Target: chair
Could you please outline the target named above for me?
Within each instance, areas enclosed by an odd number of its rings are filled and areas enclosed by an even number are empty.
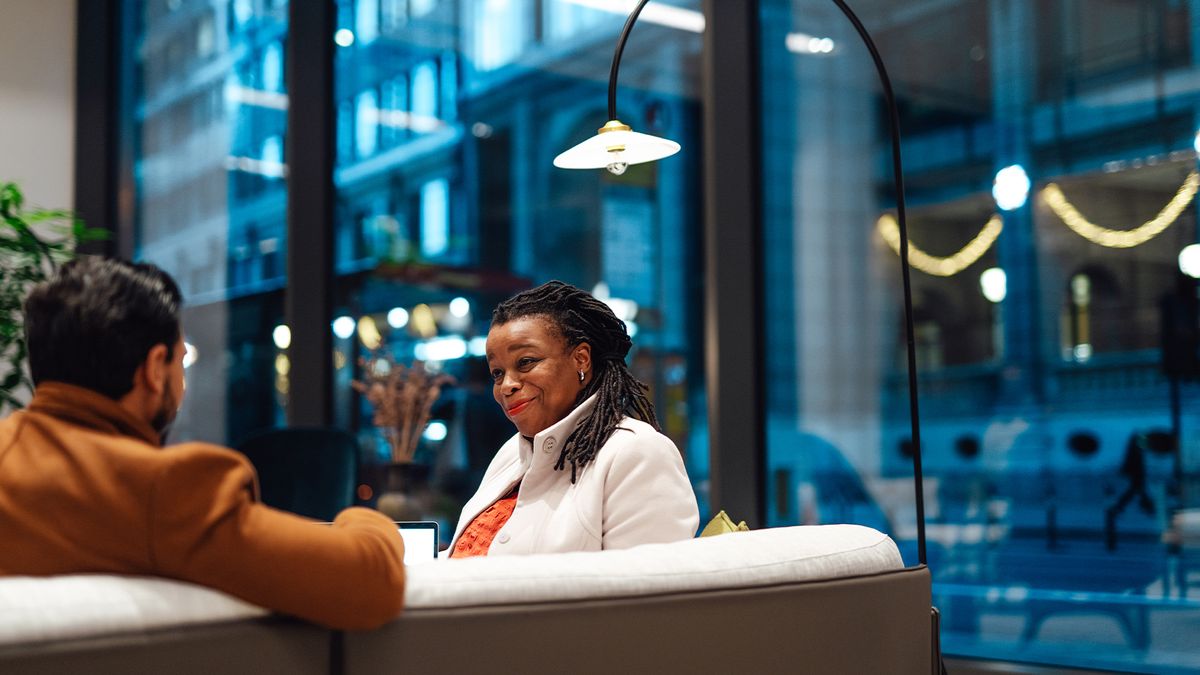
[[[353,503],[358,464],[358,443],[352,435],[342,429],[315,427],[297,427],[266,430],[243,440],[237,447],[254,465],[258,473],[261,498],[266,505],[329,522],[340,511]]]

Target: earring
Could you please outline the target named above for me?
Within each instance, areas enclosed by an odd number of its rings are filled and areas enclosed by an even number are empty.
[[[585,378],[585,372],[584,370],[580,370],[578,371],[579,379],[580,383],[583,383]]]

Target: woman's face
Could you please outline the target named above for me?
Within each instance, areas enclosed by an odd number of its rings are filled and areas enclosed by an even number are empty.
[[[531,437],[561,420],[574,408],[578,394],[591,379],[590,346],[585,342],[569,349],[565,340],[545,317],[529,316],[492,326],[487,337],[486,355],[493,382],[493,395],[507,416],[516,426],[521,435]],[[580,381],[579,371],[585,371],[584,382]]]

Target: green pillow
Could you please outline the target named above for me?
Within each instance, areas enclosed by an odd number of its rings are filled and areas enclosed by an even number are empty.
[[[698,537],[706,537],[738,531],[747,531],[750,529],[744,521],[735,524],[723,509],[703,528]]]

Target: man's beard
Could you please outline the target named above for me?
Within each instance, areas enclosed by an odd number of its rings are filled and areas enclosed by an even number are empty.
[[[165,443],[171,425],[175,419],[178,411],[178,401],[170,391],[169,384],[165,384],[162,402],[160,408],[150,422],[155,431],[160,434],[161,441]]]

